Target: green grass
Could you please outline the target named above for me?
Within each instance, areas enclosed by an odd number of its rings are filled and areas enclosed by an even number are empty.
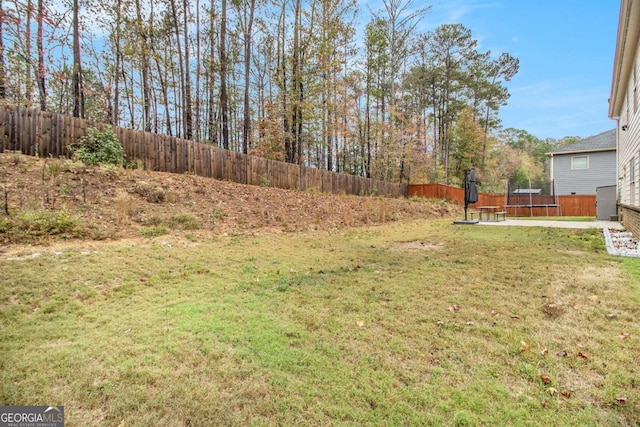
[[[68,425],[376,425],[637,425],[640,421],[638,354],[640,299],[637,284],[640,261],[608,257],[595,231],[515,227],[458,227],[444,221],[417,221],[339,231],[181,239],[169,234],[144,243],[109,242],[59,251],[42,249],[40,257],[23,256],[0,260],[3,281],[0,287],[0,402],[5,405],[64,404]],[[551,384],[542,383],[541,374],[549,375]]]

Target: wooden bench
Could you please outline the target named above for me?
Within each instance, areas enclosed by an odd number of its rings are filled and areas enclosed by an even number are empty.
[[[479,218],[481,212],[479,211],[475,211],[475,210],[473,211],[469,211],[468,213],[470,217],[471,220],[474,220],[476,216]]]
[[[505,211],[498,211],[500,212],[495,212],[493,213],[495,221],[501,221],[499,220],[506,221],[506,216],[507,212]]]

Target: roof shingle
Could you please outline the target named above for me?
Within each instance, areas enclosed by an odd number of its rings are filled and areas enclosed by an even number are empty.
[[[612,129],[590,137],[581,140],[577,142],[561,148],[559,148],[551,152],[551,154],[573,152],[589,151],[612,150],[616,150],[616,130]]]

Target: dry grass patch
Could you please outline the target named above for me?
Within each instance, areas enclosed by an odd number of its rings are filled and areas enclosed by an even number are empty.
[[[412,251],[415,250],[424,250],[428,251],[433,250],[442,250],[445,246],[441,243],[437,243],[421,241],[413,241],[411,242],[398,242],[393,244],[391,248],[402,250]]]

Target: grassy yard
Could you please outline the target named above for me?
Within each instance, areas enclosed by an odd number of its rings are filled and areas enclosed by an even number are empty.
[[[608,257],[598,231],[512,227],[452,226],[450,221],[418,221],[338,231],[256,236],[163,237],[137,242],[81,243],[61,249],[42,248],[41,255],[0,259],[0,403],[4,405],[65,405],[67,426],[358,425],[640,425],[640,288],[640,260]]]

